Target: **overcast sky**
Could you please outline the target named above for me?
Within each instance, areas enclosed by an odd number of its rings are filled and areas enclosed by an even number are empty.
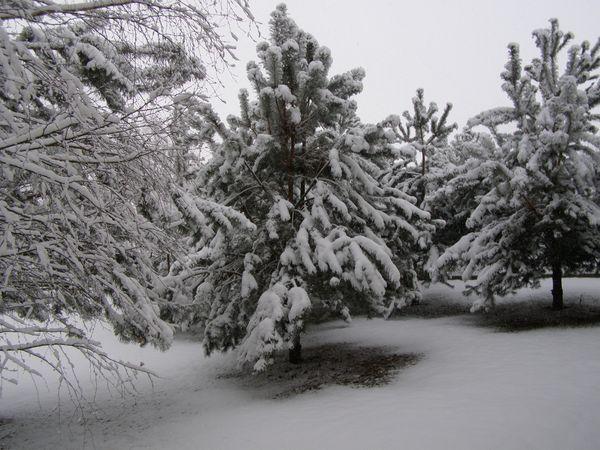
[[[452,120],[463,126],[468,118],[485,109],[506,104],[507,100],[501,90],[499,76],[507,57],[506,45],[510,42],[519,42],[525,62],[535,55],[531,31],[548,25],[548,18],[557,17],[562,30],[574,32],[576,43],[586,39],[594,42],[600,35],[600,0],[505,0],[501,1],[481,0],[444,1],[437,0],[287,0],[288,12],[300,27],[314,36],[321,44],[330,47],[333,59],[331,75],[359,66],[366,70],[363,93],[357,97],[360,117],[366,122],[376,122],[393,113],[398,114],[409,108],[416,89],[424,87],[426,102],[435,101],[440,107],[448,101],[454,104]],[[221,77],[225,87],[219,94],[227,103],[215,102],[215,109],[224,117],[231,113],[238,114],[237,93],[241,87],[249,87],[246,77],[245,68],[247,61],[256,59],[255,43],[245,36],[240,36],[237,53],[240,63],[233,69],[234,79],[226,73]],[[280,1],[250,0],[252,12],[262,25],[263,40],[268,37],[268,22],[270,13]]]

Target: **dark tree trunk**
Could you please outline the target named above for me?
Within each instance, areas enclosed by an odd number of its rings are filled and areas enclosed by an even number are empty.
[[[293,135],[290,142],[290,150],[288,164],[288,201],[294,204],[293,197],[294,182],[294,178],[295,172],[294,174],[295,166],[294,168],[295,150],[295,139]]]
[[[300,332],[297,332],[294,337],[293,342],[293,346],[289,350],[289,362],[293,364],[299,364],[302,362],[301,351]]]
[[[306,189],[305,168],[304,163],[302,163],[302,164],[299,171],[301,176],[300,189],[300,199],[298,204],[298,208],[301,209],[304,203],[304,199],[306,194]],[[302,159],[299,159],[302,161],[306,152],[305,148],[306,146],[306,142],[302,140]]]
[[[563,300],[562,275],[562,261],[558,257],[553,264],[552,269],[552,280],[553,284],[552,293],[552,309],[557,310],[563,309],[564,305]]]
[[[425,181],[426,167],[426,152],[424,147],[423,146],[422,153],[422,171],[421,176],[422,174],[421,183],[422,183],[421,190],[422,188],[421,197],[421,201],[420,201],[418,206],[422,206],[423,203],[426,195],[426,185]]]

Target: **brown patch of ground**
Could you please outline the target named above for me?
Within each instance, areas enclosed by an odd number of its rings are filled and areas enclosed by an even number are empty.
[[[273,364],[262,372],[254,373],[249,370],[241,370],[224,374],[219,377],[229,379],[245,387],[262,388],[269,397],[278,398],[300,394],[308,391],[317,390],[329,385],[344,385],[358,387],[373,387],[387,384],[402,369],[416,364],[424,356],[419,354],[399,354],[386,347],[361,347],[344,344],[330,344],[303,348],[303,362],[299,364],[292,364],[288,362],[284,355],[278,355]]]
[[[571,298],[565,300],[565,308],[557,311],[550,308],[551,299],[544,297],[533,297],[529,300],[514,301],[499,299],[496,307],[486,312],[481,311],[473,314],[470,313],[470,303],[454,303],[438,298],[402,308],[393,314],[392,319],[414,318],[436,318],[456,316],[463,316],[467,324],[495,329],[499,331],[512,332],[524,331],[542,328],[595,326],[600,325],[600,299],[592,299],[591,303],[583,303],[581,299]]]
[[[485,313],[473,314],[469,319],[474,325],[493,328],[499,331],[514,332],[553,327],[571,327],[594,326],[600,325],[600,307],[595,305],[579,305],[571,304],[560,310],[553,310],[548,306],[538,303],[509,303],[497,305],[494,309]]]
[[[391,318],[405,318],[409,317],[426,318],[436,318],[470,314],[470,304],[462,303],[456,303],[437,301],[423,301],[417,304],[410,305],[395,311]]]

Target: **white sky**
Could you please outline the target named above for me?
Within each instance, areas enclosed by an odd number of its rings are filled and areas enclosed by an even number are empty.
[[[314,36],[320,44],[331,48],[333,60],[330,76],[359,66],[366,70],[363,93],[358,96],[359,114],[364,122],[376,122],[393,113],[398,114],[411,107],[411,99],[419,87],[425,88],[426,102],[435,101],[442,108],[447,101],[455,105],[450,119],[462,128],[468,118],[486,109],[507,104],[499,77],[507,58],[506,46],[510,42],[519,42],[525,63],[535,55],[531,31],[548,26],[548,18],[557,17],[563,31],[573,31],[576,43],[586,39],[593,42],[600,36],[600,0],[459,0],[287,0],[288,12],[300,27]],[[221,80],[225,87],[219,94],[227,103],[215,101],[215,109],[223,116],[238,113],[237,92],[242,87],[249,87],[245,71],[246,62],[256,59],[255,44],[246,36],[240,34],[237,53],[240,62],[232,71],[237,80],[224,73]],[[261,24],[262,40],[268,38],[268,22],[271,12],[280,1],[272,0],[250,0],[252,12]]]

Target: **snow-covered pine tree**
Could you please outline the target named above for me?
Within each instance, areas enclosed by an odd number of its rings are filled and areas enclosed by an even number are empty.
[[[0,376],[16,365],[29,370],[21,356],[47,361],[64,381],[68,381],[60,346],[78,349],[87,356],[99,371],[118,368],[119,364],[106,355],[80,324],[95,318],[106,318],[123,340],[168,347],[173,329],[158,317],[161,282],[152,264],[152,255],[172,245],[166,233],[144,218],[136,204],[146,188],[169,195],[166,182],[172,178],[164,157],[164,116],[159,112],[178,89],[206,79],[207,67],[227,56],[231,49],[209,19],[216,14],[222,19],[221,9],[211,10],[215,4],[190,6],[177,0],[167,4],[121,0],[63,3],[13,0],[0,5],[0,258]],[[231,2],[231,8],[244,14],[244,2]],[[41,350],[49,345],[53,350],[47,358]],[[197,57],[202,48],[205,61]]]
[[[432,238],[432,245],[418,251],[416,268],[420,279],[427,280],[429,277],[428,264],[439,256],[438,241],[444,241],[448,229],[444,226],[449,217],[444,214],[445,210],[437,211],[436,204],[427,203],[427,195],[435,190],[443,176],[449,169],[450,160],[453,154],[453,148],[449,145],[448,138],[457,125],[447,123],[453,104],[447,103],[441,115],[437,117],[438,107],[433,101],[427,106],[425,102],[423,89],[418,89],[412,101],[413,111],[405,111],[402,116],[392,115],[386,118],[380,125],[393,134],[401,156],[387,169],[382,174],[380,179],[383,184],[397,189],[415,198],[417,204],[423,209],[429,212],[434,219],[437,226],[436,232]],[[450,221],[452,226],[454,217]]]
[[[557,20],[551,20],[549,28],[536,30],[533,34],[540,56],[523,68],[517,44],[509,44],[509,60],[502,75],[504,89],[513,105],[484,112],[469,121],[468,127],[484,126],[489,131],[489,138],[478,141],[488,149],[482,152],[495,157],[470,164],[453,182],[455,186],[483,181],[486,188],[467,221],[470,231],[444,253],[436,263],[437,272],[459,267],[465,280],[477,276],[472,288],[483,297],[474,305],[474,309],[493,305],[495,295],[503,295],[525,285],[536,285],[550,270],[553,279],[552,304],[557,310],[563,307],[562,275],[564,270],[597,265],[600,257],[600,206],[598,192],[600,161],[600,139],[597,128],[598,115],[594,111],[600,103],[600,82],[597,77],[600,64],[600,41],[593,46],[586,42],[568,47],[565,68],[559,73],[559,57],[574,37],[561,31]]]
[[[391,169],[384,174],[383,182],[398,188],[418,198],[418,204],[421,205],[428,192],[427,172],[437,166],[431,164],[438,162],[443,163],[444,159],[442,154],[447,153],[449,136],[457,127],[456,123],[446,124],[453,104],[447,103],[441,115],[437,117],[438,109],[437,103],[432,102],[427,106],[425,102],[423,89],[417,89],[416,96],[412,99],[413,111],[405,111],[401,117],[397,115],[391,115],[383,121],[382,125],[392,130],[396,137],[398,143],[402,146],[405,157],[398,160]]]
[[[427,187],[429,192],[424,201],[424,208],[432,214],[435,219],[444,221],[444,226],[438,228],[432,238],[432,244],[428,260],[425,266],[425,270],[429,271],[441,253],[468,232],[466,222],[471,213],[478,206],[478,198],[490,189],[493,178],[488,175],[490,165],[501,157],[493,141],[488,134],[465,130],[455,136],[448,146],[433,154],[430,163],[430,171],[427,175]]]
[[[377,182],[381,172],[396,156],[392,136],[381,127],[362,125],[355,114],[356,105],[352,97],[362,90],[363,69],[354,69],[341,75],[327,76],[332,61],[329,49],[320,45],[314,37],[300,29],[288,15],[284,4],[272,12],[270,41],[257,44],[260,63],[250,62],[246,68],[257,99],[243,89],[240,94],[240,117],[229,116],[225,125],[207,105],[204,111],[207,143],[213,150],[212,160],[201,170],[188,198],[197,203],[207,198],[219,203],[222,209],[215,210],[214,219],[227,227],[215,233],[210,230],[196,235],[204,246],[195,246],[194,265],[171,275],[187,280],[188,289],[194,292],[194,301],[207,352],[240,346],[240,361],[252,363],[257,370],[265,368],[275,351],[288,348],[291,362],[299,362],[301,355],[300,337],[311,308],[322,307],[347,317],[353,305],[363,304],[384,315],[418,295],[412,254],[415,246],[425,245],[429,234],[428,215],[414,205],[414,199],[398,190]],[[239,210],[248,220],[230,218],[225,207]]]

